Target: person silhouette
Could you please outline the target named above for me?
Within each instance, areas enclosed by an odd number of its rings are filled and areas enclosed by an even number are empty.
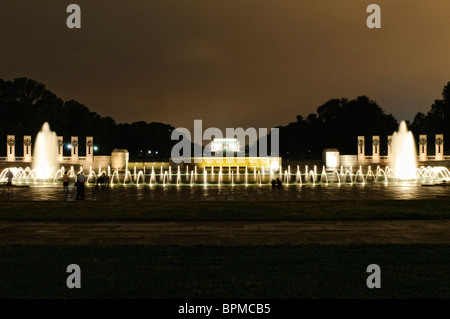
[[[85,186],[86,177],[85,176],[81,171],[77,176],[76,182],[77,184],[77,195],[76,200],[84,200]]]
[[[63,189],[66,193],[68,190],[69,180],[68,173],[66,170],[65,172],[62,179],[63,183]]]
[[[282,187],[282,183],[280,179],[278,178],[277,177],[276,183],[277,187]]]
[[[11,185],[12,187],[12,182],[14,175],[11,170],[12,169],[8,169],[8,170],[5,176],[7,179],[7,184],[6,182],[7,189],[8,194],[10,191]]]

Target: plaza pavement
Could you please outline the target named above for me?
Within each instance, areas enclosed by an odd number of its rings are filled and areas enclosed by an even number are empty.
[[[399,220],[395,221],[374,220],[370,221],[299,221],[253,222],[246,221],[234,222],[216,222],[194,221],[172,222],[24,222],[0,221],[0,245],[24,244],[29,245],[134,245],[222,245],[226,246],[245,245],[273,245],[288,244],[292,245],[311,244],[411,244],[415,243],[438,244],[450,244],[450,220]]]
[[[368,220],[366,221],[284,221],[270,222],[232,221],[210,222],[201,221],[167,222],[18,222],[0,221],[0,245],[19,244],[109,245],[116,244],[173,245],[245,245],[312,244],[373,244],[450,243],[450,220],[394,220],[386,221]],[[299,206],[304,201],[339,200],[370,200],[375,206],[379,200],[433,199],[450,196],[450,187],[420,187],[420,185],[399,185],[372,184],[368,185],[351,185],[291,186],[275,189],[266,186],[208,187],[198,186],[140,187],[86,188],[86,202],[107,201],[138,201],[144,205],[148,202],[157,201],[175,202],[180,201],[205,202],[212,201],[231,202],[298,201]],[[0,190],[0,201],[73,201],[76,195],[73,186],[68,193],[62,191],[61,187],[33,186],[14,189],[11,194],[6,194],[4,190]]]
[[[450,186],[442,187],[422,187],[418,184],[391,184],[378,183],[374,184],[345,184],[339,185],[335,184],[309,185],[285,185],[282,189],[273,188],[269,185],[260,186],[256,185],[219,186],[209,186],[197,185],[192,187],[184,185],[178,187],[173,185],[169,186],[118,186],[102,188],[86,187],[85,201],[121,201],[125,202],[132,201],[159,201],[172,202],[187,201],[191,202],[218,201],[262,202],[267,201],[311,201],[334,200],[400,200],[446,198],[450,197]],[[73,186],[69,186],[69,192],[64,192],[61,185],[32,185],[28,187],[15,187],[8,193],[4,187],[0,187],[0,201],[74,201],[76,196],[76,190]]]

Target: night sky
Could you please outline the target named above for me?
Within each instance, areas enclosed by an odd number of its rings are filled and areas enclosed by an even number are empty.
[[[450,0],[369,0],[306,1],[302,0],[158,0],[124,1],[96,0],[46,1],[2,0],[0,4],[0,77],[8,81],[18,77],[28,77],[43,83],[58,96],[79,101],[101,115],[113,117],[117,122],[154,121],[191,128],[195,119],[203,119],[204,126],[231,127],[270,127],[289,124],[298,114],[306,116],[330,98],[353,98],[365,94],[398,119],[412,120],[417,111],[427,112],[434,100],[440,98],[443,87],[450,79]],[[82,29],[67,29],[66,24],[66,8],[72,2],[81,6]],[[371,2],[381,6],[381,29],[368,29],[366,25],[366,8]]]

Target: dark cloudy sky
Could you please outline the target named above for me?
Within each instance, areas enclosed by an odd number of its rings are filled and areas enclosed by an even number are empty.
[[[352,98],[364,94],[377,101],[384,110],[400,119],[412,119],[417,111],[427,111],[434,100],[440,97],[443,86],[450,80],[450,0],[332,0],[328,1],[282,0],[144,0],[138,1],[86,0],[29,0],[2,0],[0,4],[0,77],[6,80],[26,76],[41,82],[63,99],[76,99],[101,115],[113,117],[117,122],[158,121],[191,128],[194,119],[204,119],[204,126],[231,127],[270,127],[287,124],[299,114],[306,116],[330,98]],[[76,2],[82,9],[82,29],[72,31],[66,27],[66,6]],[[369,30],[366,25],[366,7],[372,3],[380,4],[382,12],[382,29]]]

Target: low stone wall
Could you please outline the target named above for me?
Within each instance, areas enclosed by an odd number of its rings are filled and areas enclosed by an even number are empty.
[[[340,166],[341,164],[344,168],[355,167],[358,165],[357,155],[340,155]]]
[[[111,165],[111,156],[94,156],[94,158],[93,169],[97,169],[99,166],[103,168],[106,168]]]

